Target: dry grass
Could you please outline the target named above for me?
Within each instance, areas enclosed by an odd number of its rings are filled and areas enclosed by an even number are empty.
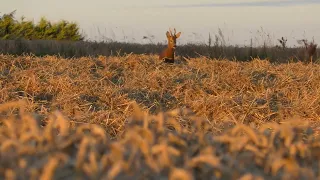
[[[95,123],[107,128],[107,133],[113,136],[122,131],[125,119],[129,117],[132,111],[129,107],[132,101],[136,101],[144,108],[149,110],[153,114],[158,112],[187,106],[211,124],[211,131],[220,132],[227,126],[241,123],[256,127],[271,121],[280,122],[291,118],[295,118],[317,122],[320,114],[319,84],[320,80],[320,66],[316,64],[308,65],[301,63],[294,63],[278,65],[273,65],[266,61],[257,59],[250,62],[232,62],[225,60],[220,61],[201,58],[193,59],[173,65],[167,65],[158,60],[156,56],[129,55],[125,57],[110,57],[67,59],[62,59],[52,56],[41,58],[26,56],[22,57],[0,56],[0,84],[2,88],[0,92],[0,102],[7,102],[26,98],[28,105],[27,111],[45,115],[54,110],[61,110],[74,124],[87,123]],[[186,122],[181,122],[186,126]]]
[[[172,179],[206,179],[210,177],[233,179],[285,178],[298,179],[304,177],[311,180],[319,176],[318,152],[319,141],[315,139],[318,135],[320,81],[320,66],[316,64],[308,65],[300,63],[273,65],[266,61],[256,59],[250,62],[236,62],[211,60],[203,58],[191,59],[186,62],[181,61],[173,65],[161,63],[156,56],[130,55],[123,57],[109,57],[66,59],[50,56],[41,58],[28,56],[16,57],[1,55],[0,60],[0,100],[3,104],[0,108],[2,128],[0,130],[0,176],[10,178],[28,177],[32,179],[47,179],[53,176],[57,179],[64,177],[87,177],[92,179],[142,177],[149,179],[164,177]],[[148,116],[131,106],[135,100],[149,115]],[[56,109],[63,113],[52,114]],[[27,113],[37,112],[33,117]],[[19,104],[12,101],[22,100]]]
[[[245,125],[237,125],[221,135],[212,136],[206,132],[211,125],[202,118],[197,118],[192,112],[185,109],[176,109],[155,115],[151,115],[144,112],[134,103],[134,112],[128,120],[124,133],[116,140],[111,140],[101,126],[90,124],[83,124],[75,128],[71,128],[70,122],[58,112],[54,112],[50,117],[46,126],[42,127],[37,119],[24,112],[26,106],[25,101],[4,104],[0,107],[2,111],[16,107],[20,107],[20,117],[2,119],[4,124],[0,129],[0,177],[9,179],[130,179],[218,179],[314,179],[319,178],[319,153],[320,139],[315,138],[307,122],[293,121],[289,124],[267,123],[257,130]],[[190,129],[182,127],[179,123],[182,119],[190,123]]]

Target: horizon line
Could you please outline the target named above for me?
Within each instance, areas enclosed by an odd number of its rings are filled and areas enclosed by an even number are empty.
[[[283,7],[303,5],[316,4],[320,4],[320,1],[318,0],[294,0],[290,1],[283,0],[279,1],[275,1],[271,2],[269,1],[251,2],[247,2],[227,3],[207,3],[197,4],[177,5],[166,5],[160,7],[171,8],[191,8],[210,7]]]

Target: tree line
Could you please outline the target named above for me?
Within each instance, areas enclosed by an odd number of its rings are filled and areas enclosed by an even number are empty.
[[[21,17],[18,21],[14,16],[17,11],[14,11],[6,14],[3,14],[0,18],[0,39],[5,40],[23,39],[30,40],[37,40],[41,39],[50,40],[60,40],[79,41],[84,39],[84,36],[80,32],[80,28],[77,23],[71,22],[64,20],[60,20],[59,22],[53,23],[49,21],[43,16],[38,23],[34,23],[33,21],[29,20],[25,20],[25,17]]]

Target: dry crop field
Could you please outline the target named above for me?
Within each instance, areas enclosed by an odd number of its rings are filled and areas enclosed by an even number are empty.
[[[236,62],[225,60],[210,60],[203,57],[181,61],[173,65],[165,64],[159,61],[157,56],[128,54],[120,57],[109,57],[65,59],[54,56],[41,57],[0,55],[0,111],[1,115],[0,136],[0,179],[163,179],[315,179],[320,178],[320,141],[318,137],[318,123],[320,112],[320,66],[316,64],[293,63],[274,65],[265,60],[255,59],[249,62]]]

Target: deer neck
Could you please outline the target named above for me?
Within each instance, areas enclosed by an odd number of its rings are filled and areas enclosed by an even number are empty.
[[[167,56],[168,56],[172,58],[173,58],[175,50],[174,48],[173,48],[169,45],[168,44],[167,51]]]

